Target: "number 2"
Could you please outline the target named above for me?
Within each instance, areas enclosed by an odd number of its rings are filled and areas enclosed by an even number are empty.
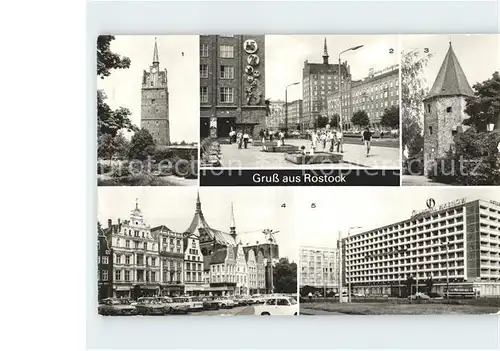
[[[392,48],[390,48],[389,51],[390,54],[393,54],[394,53],[394,49]]]

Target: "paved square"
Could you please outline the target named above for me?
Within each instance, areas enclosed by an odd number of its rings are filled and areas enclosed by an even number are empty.
[[[399,147],[377,146],[377,140],[373,140],[370,156],[366,156],[364,145],[351,143],[344,143],[344,162],[335,164],[335,163],[312,164],[300,165],[294,164],[285,160],[284,153],[274,153],[262,151],[262,147],[253,146],[249,144],[247,149],[238,149],[237,144],[225,144],[221,145],[221,159],[222,167],[235,168],[249,167],[254,168],[286,168],[327,169],[366,168],[395,169],[399,168],[400,162]],[[297,147],[305,146],[308,151],[310,148],[310,141],[303,139],[288,139],[285,144],[299,146]],[[328,147],[324,150],[320,145],[317,150],[319,152],[328,151]]]

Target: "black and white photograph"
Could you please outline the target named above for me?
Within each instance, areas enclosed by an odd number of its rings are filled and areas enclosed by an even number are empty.
[[[102,315],[214,315],[219,316],[242,315],[298,315],[297,280],[298,242],[294,233],[292,210],[290,193],[277,189],[253,188],[233,188],[229,189],[182,187],[100,187],[98,195],[98,239],[97,276],[98,312]]]
[[[200,119],[201,167],[248,168],[254,169],[277,168],[356,168],[399,169],[401,162],[399,125],[400,52],[397,35],[361,35],[355,36],[333,35],[213,35],[200,37]]]
[[[199,60],[198,47],[199,40],[197,35],[179,35],[157,36],[135,35],[102,35],[97,38],[97,177],[99,186],[198,186],[198,139],[199,97],[198,93],[199,81],[197,68]]]
[[[300,315],[432,315],[485,314],[498,314],[500,310],[500,190],[493,187],[488,188],[416,187],[374,188],[355,188],[301,189],[297,194],[301,199],[300,218],[297,222],[298,231],[303,233],[300,238],[299,271]]]
[[[500,36],[495,34],[487,35],[401,35],[402,49],[402,105],[403,185],[500,185]]]

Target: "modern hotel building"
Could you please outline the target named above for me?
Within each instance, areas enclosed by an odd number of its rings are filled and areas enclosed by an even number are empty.
[[[451,288],[472,288],[482,296],[500,296],[500,202],[479,200],[469,201],[463,198],[436,207],[434,199],[427,200],[427,210],[414,212],[408,219],[347,237],[341,240],[341,248],[343,284],[347,287],[350,283],[353,292],[375,295],[395,294],[406,286],[406,280],[411,276],[417,285],[425,285],[425,281],[432,277],[433,291],[443,293],[447,285]]]
[[[300,281],[299,283],[300,287],[309,286],[324,289],[338,291],[339,272],[338,267],[339,267],[338,262],[339,258],[337,249],[305,246],[300,248]]]

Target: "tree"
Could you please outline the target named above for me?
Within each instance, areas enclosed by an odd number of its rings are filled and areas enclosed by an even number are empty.
[[[183,140],[182,140],[179,145],[187,145],[187,143]]]
[[[328,123],[329,122],[328,117],[320,115],[317,118],[317,127],[318,129],[323,128],[325,128]]]
[[[422,101],[426,97],[427,93],[426,83],[423,74],[423,70],[427,65],[432,55],[430,53],[422,55],[418,49],[415,49],[407,51],[403,51],[401,63],[401,73],[402,81],[401,85],[402,93],[402,111],[401,115],[402,123],[402,140],[403,148],[408,147],[410,157],[420,152],[423,147],[422,127],[423,111],[423,105]]]
[[[129,68],[131,62],[129,58],[112,52],[111,49],[111,42],[116,38],[111,35],[100,35],[97,40],[97,75],[102,79],[110,75],[110,69],[120,69]]]
[[[97,95],[98,135],[109,134],[113,137],[116,136],[119,131],[123,129],[133,132],[137,131],[138,129],[130,120],[131,113],[129,109],[121,107],[113,111],[105,101],[107,97],[102,90],[98,90]]]
[[[388,109],[385,109],[380,122],[382,126],[393,129],[399,129],[400,119],[400,113],[399,106],[393,106]]]
[[[407,295],[412,295],[412,286],[416,283],[415,279],[411,276],[408,276],[407,280],[406,281]]]
[[[127,156],[128,148],[128,143],[123,134],[119,133],[114,137],[109,134],[104,134],[99,136],[98,141],[98,157],[103,159],[107,159],[111,160],[113,156],[117,155],[123,157]]]
[[[367,126],[370,124],[370,121],[368,116],[366,112],[362,110],[358,110],[360,111],[355,112],[352,117],[351,120],[352,123],[356,126],[362,127]]]
[[[154,142],[153,138],[147,129],[142,128],[132,136],[129,152],[128,156],[130,160],[136,159],[141,160],[146,160],[147,156],[151,154],[151,152],[154,147]]]
[[[275,266],[273,270],[274,290],[277,293],[297,293],[297,265],[295,262],[291,262],[291,264],[287,258],[280,258],[279,262]]]
[[[475,96],[471,98],[467,98],[465,112],[471,117],[463,121],[464,126],[465,125],[473,126],[477,131],[482,132],[487,131],[487,125],[491,123],[495,124],[500,123],[498,120],[500,117],[500,76],[499,72],[494,72],[491,78],[482,82],[478,83],[473,86]]]
[[[329,123],[332,129],[333,128],[337,128],[339,126],[340,116],[339,114],[335,113],[335,115],[334,113],[330,119]]]

